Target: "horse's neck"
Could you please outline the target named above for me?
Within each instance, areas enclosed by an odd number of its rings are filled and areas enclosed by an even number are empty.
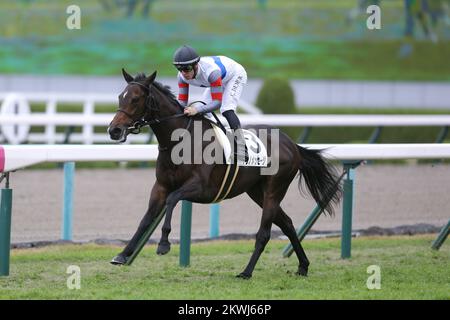
[[[160,123],[151,125],[152,130],[154,133],[161,147],[170,147],[172,144],[171,138],[173,131],[181,127],[182,126],[174,126],[174,122],[179,122],[180,119],[172,119],[174,120],[169,120],[165,122]]]
[[[187,138],[189,135],[192,139],[190,142],[192,145],[194,143],[193,139],[197,139],[201,140],[205,131],[212,128],[212,124],[204,118],[200,117],[179,117],[181,118],[176,118],[157,124],[152,125],[151,127],[157,139],[161,149],[169,150],[178,143],[179,143],[181,138],[179,134],[177,134],[174,141],[172,141],[172,134],[176,129],[186,130],[187,136],[182,134],[183,139]],[[201,136],[198,136],[199,132]]]
[[[188,123],[188,119],[185,117],[178,117],[180,118],[175,118],[164,121],[158,124],[151,125],[152,130],[157,138],[158,142],[162,148],[170,148],[174,143],[171,139],[172,134],[174,130],[179,129],[185,129]],[[161,119],[170,117],[180,113],[179,107],[173,104],[169,100],[164,99],[164,103],[160,103],[159,107],[160,111],[156,118]]]

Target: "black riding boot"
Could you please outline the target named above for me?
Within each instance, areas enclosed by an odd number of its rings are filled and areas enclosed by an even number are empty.
[[[234,145],[235,155],[238,157],[234,160],[239,160],[247,162],[248,158],[248,153],[246,149],[245,141],[240,122],[238,118],[233,110],[228,110],[221,114],[227,119],[227,120],[235,136]]]

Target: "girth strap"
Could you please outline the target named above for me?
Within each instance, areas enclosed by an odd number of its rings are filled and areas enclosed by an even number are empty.
[[[239,171],[239,167],[235,164],[228,164],[227,167],[225,175],[221,186],[218,193],[212,202],[212,203],[219,202],[226,198],[231,190],[234,184],[234,182],[236,178]]]

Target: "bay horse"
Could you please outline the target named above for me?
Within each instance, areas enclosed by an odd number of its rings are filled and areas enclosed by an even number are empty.
[[[156,71],[148,77],[141,73],[134,77],[122,69],[122,73],[127,84],[124,90],[119,96],[119,107],[107,130],[111,139],[124,142],[136,123],[145,123],[151,127],[158,141],[159,153],[156,164],[156,181],[152,189],[147,210],[134,235],[121,253],[114,257],[111,263],[120,265],[125,264],[136,248],[140,239],[165,207],[165,219],[162,229],[162,235],[157,250],[157,254],[166,254],[170,249],[169,234],[171,230],[172,210],[181,199],[196,203],[211,203],[217,194],[224,178],[227,164],[174,164],[171,158],[171,150],[177,142],[171,141],[171,135],[176,129],[183,128],[192,133],[192,119],[200,121],[204,131],[211,128],[211,123],[201,115],[190,117],[183,115],[183,109],[169,88],[156,81]],[[277,173],[270,175],[261,175],[259,167],[240,167],[234,183],[225,199],[231,199],[245,192],[262,208],[262,217],[256,236],[255,247],[247,267],[237,276],[246,279],[251,277],[255,266],[271,235],[271,224],[278,226],[290,241],[299,261],[297,274],[307,276],[309,261],[296,234],[292,221],[283,210],[280,205],[294,177],[299,173],[299,187],[301,192],[301,179],[304,178],[307,189],[323,211],[333,216],[333,207],[341,197],[342,189],[334,167],[321,156],[321,151],[307,149],[299,146],[286,135],[279,132],[279,167]],[[269,134],[266,140],[266,150],[271,150],[272,136]],[[202,142],[202,147],[206,147],[206,142]],[[254,125],[254,129],[263,127]]]

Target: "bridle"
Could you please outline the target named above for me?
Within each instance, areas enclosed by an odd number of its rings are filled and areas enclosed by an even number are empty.
[[[129,82],[129,84],[134,84],[138,85],[146,90],[148,94],[146,98],[144,108],[145,106],[145,112],[143,116],[138,120],[134,122],[131,126],[127,128],[128,133],[135,134],[139,134],[142,127],[149,126],[162,123],[166,121],[186,116],[184,113],[180,113],[170,116],[161,118],[157,118],[150,120],[145,120],[151,113],[155,111],[159,111],[159,107],[157,106],[153,96],[150,92],[150,87],[145,86],[141,83],[132,81],[134,82]],[[123,113],[133,121],[133,115],[126,111],[119,108],[116,112],[121,112]],[[192,118],[190,118],[186,130],[189,128],[192,122]]]

